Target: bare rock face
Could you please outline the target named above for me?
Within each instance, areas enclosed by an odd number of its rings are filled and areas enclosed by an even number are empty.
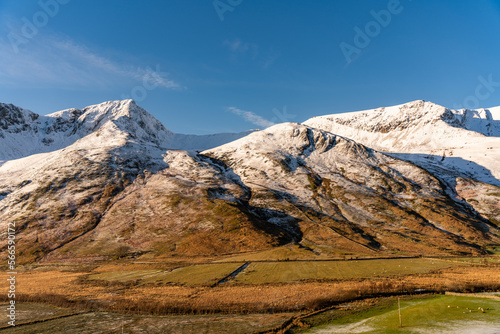
[[[1,105],[0,136],[0,185],[0,222],[15,222],[21,262],[108,259],[127,257],[158,258],[168,256],[214,256],[263,250],[292,242],[312,252],[331,256],[353,254],[372,256],[398,254],[414,255],[475,254],[484,252],[485,245],[499,243],[498,212],[498,188],[487,183],[458,177],[455,173],[437,164],[432,168],[423,169],[415,164],[381,153],[328,130],[331,121],[312,122],[320,126],[286,123],[248,134],[226,134],[210,136],[190,136],[173,134],[151,115],[130,100],[105,103],[80,110],[70,109],[44,117],[10,105]],[[422,103],[406,107],[410,110],[418,109],[407,123],[387,119],[383,129],[368,128],[370,133],[392,134],[407,130],[425,116],[425,110],[442,110]],[[344,116],[344,128],[360,121],[359,114],[350,121]],[[6,248],[6,233],[0,240],[0,248]],[[212,147],[199,153],[182,149],[202,149]]]

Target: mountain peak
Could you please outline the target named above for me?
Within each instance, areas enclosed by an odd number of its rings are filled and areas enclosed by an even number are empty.
[[[264,130],[255,132],[247,136],[229,143],[204,152],[202,154],[213,155],[223,155],[231,154],[242,161],[247,159],[252,160],[252,156],[257,157],[266,157],[270,154],[274,156],[288,157],[284,159],[318,159],[319,162],[324,160],[318,156],[325,154],[334,159],[342,157],[351,157],[356,156],[365,159],[371,158],[373,151],[349,139],[334,134],[329,132],[298,123],[282,123],[270,127]]]
[[[21,158],[36,154],[51,152],[79,143],[78,148],[90,148],[116,143],[115,139],[120,138],[121,142],[140,145],[153,146],[157,149],[203,150],[219,146],[247,135],[252,131],[237,133],[230,133],[207,135],[191,135],[175,134],[166,128],[161,122],[131,99],[110,101],[89,106],[82,109],[72,108],[59,111],[45,116],[41,116],[24,109],[8,104],[0,104],[0,159],[0,165],[3,161]]]
[[[485,109],[462,109],[458,110],[450,109],[432,102],[421,100],[416,100],[404,104],[367,110],[328,115],[316,117],[307,120],[304,124],[320,128],[324,128],[322,123],[333,124],[359,130],[377,133],[385,133],[410,130],[429,126],[438,127],[442,131],[446,131],[467,130],[461,135],[474,135],[472,132],[478,133],[487,136],[500,136],[500,107]],[[335,132],[335,126],[332,128],[327,127],[330,131]]]
[[[165,147],[173,133],[168,130],[155,118],[132,100],[126,100],[110,101],[86,107],[82,109],[71,108],[43,116],[10,104],[0,104],[0,140],[3,149],[0,153],[0,160],[16,159],[39,153],[44,153],[58,150],[66,147],[90,135],[100,137],[98,141],[88,141],[87,146],[97,145],[101,146],[112,142],[117,138],[128,138],[133,141],[150,145]]]
[[[451,175],[464,175],[488,183],[496,185],[500,184],[500,171],[498,167],[498,157],[494,152],[500,148],[498,140],[500,136],[500,107],[492,108],[464,109],[454,110],[434,103],[417,100],[405,104],[383,108],[317,117],[307,120],[304,124],[344,136],[374,149],[395,154],[404,155],[404,159],[412,161],[428,169],[440,170],[444,168],[453,171]]]
[[[336,123],[340,125],[370,132],[376,132],[387,133],[391,131],[400,131],[416,125],[418,123],[427,123],[439,118],[441,114],[447,109],[431,102],[426,102],[422,100],[417,100],[403,104],[389,107],[382,107],[374,109],[315,117],[305,122],[305,124],[320,128],[323,128],[321,123]]]
[[[10,127],[14,127],[13,131],[17,132],[26,127],[40,116],[30,111],[16,106],[12,104],[8,104],[0,103],[0,129],[4,130],[8,130]]]

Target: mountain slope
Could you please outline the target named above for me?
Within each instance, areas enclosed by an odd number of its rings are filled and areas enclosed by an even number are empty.
[[[202,153],[224,163],[250,188],[252,196],[249,202],[254,212],[261,213],[269,209],[290,213],[296,219],[304,244],[314,249],[329,248],[333,252],[348,248],[370,253],[383,251],[413,253],[426,253],[437,247],[454,251],[471,248],[471,244],[490,238],[497,239],[497,232],[467,208],[451,200],[439,180],[426,171],[411,164],[374,151],[351,140],[300,124],[280,124],[211,150]],[[285,228],[290,225],[290,217],[279,217],[268,215],[270,222]]]
[[[245,188],[221,172],[221,167],[213,164],[206,157],[190,154],[184,151],[169,151],[165,156],[167,168],[155,174],[147,173],[140,176],[113,200],[104,214],[98,226],[87,234],[69,243],[49,256],[51,260],[57,259],[78,258],[84,256],[95,258],[106,256],[116,257],[125,254],[143,255],[147,257],[159,257],[172,255],[191,256],[209,256],[266,249],[291,241],[290,235],[280,228],[267,224],[257,216],[249,212],[245,204],[247,195]]]
[[[500,107],[474,110],[452,110],[429,102],[415,101],[406,104],[385,108],[316,117],[308,120],[305,124],[345,136],[375,149],[386,152],[395,157],[413,162],[431,172],[447,185],[450,195],[459,201],[464,199],[486,218],[497,223],[500,222],[500,200],[498,195],[500,187]],[[468,189],[475,187],[474,191],[464,191],[460,184],[464,181],[469,183]]]
[[[130,100],[109,102],[89,107],[82,110],[72,109],[45,116],[39,116],[29,111],[10,105],[1,105],[2,120],[0,134],[0,157],[0,216],[3,221],[15,221],[22,236],[19,242],[20,249],[24,248],[25,260],[36,258],[54,250],[96,227],[115,196],[146,170],[157,172],[167,167],[163,157],[169,145],[175,146],[182,143],[155,118]],[[239,136],[237,134],[214,136],[189,136],[192,149],[197,142],[206,145],[215,144]]]
[[[57,260],[82,257],[99,258],[103,256],[114,257],[127,254],[144,257],[214,255],[261,250],[287,243],[294,243],[315,254],[333,256],[351,254],[372,256],[398,254],[456,254],[481,253],[480,246],[498,240],[498,232],[473,212],[455,203],[448,197],[439,181],[427,172],[413,165],[374,151],[345,138],[299,124],[281,124],[219,147],[198,154],[169,150],[163,159],[168,167],[157,173],[146,173],[138,178],[110,201],[97,226],[89,232],[51,252],[47,260]]]

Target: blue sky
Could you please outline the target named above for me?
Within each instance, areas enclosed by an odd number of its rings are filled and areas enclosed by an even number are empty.
[[[203,134],[260,128],[284,121],[301,122],[313,116],[393,105],[419,99],[429,100],[448,107],[488,107],[500,105],[500,0],[467,1],[457,0],[334,0],[301,1],[295,0],[169,0],[163,1],[99,0],[1,0],[0,5],[0,101],[15,104],[41,114],[45,114],[72,107],[78,108],[110,100],[133,98],[174,132]]]

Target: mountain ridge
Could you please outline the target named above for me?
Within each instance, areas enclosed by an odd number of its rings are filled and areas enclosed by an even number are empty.
[[[454,110],[429,102],[418,100],[409,103],[386,108],[380,108],[363,111],[314,117],[304,122],[305,124],[345,136],[380,151],[386,152],[390,154],[420,154],[412,160],[410,155],[406,158],[422,166],[430,166],[433,162],[440,162],[444,158],[440,165],[448,167],[452,172],[472,177],[484,182],[500,186],[500,167],[494,151],[500,148],[500,107],[474,110]],[[458,161],[454,158],[462,158],[464,162]],[[467,164],[468,160],[475,164]],[[485,170],[491,171],[485,175]]]
[[[324,257],[354,254],[365,256],[400,254],[412,255],[483,254],[488,244],[500,242],[500,230],[494,209],[498,202],[495,186],[481,183],[461,174],[459,178],[441,164],[439,170],[401,159],[394,153],[377,151],[371,144],[352,137],[359,129],[352,130],[352,124],[377,125],[374,119],[353,118],[343,126],[325,117],[313,119],[317,124],[283,123],[248,134],[223,135],[210,142],[205,136],[176,135],[168,130],[150,114],[130,100],[107,102],[82,109],[69,109],[36,118],[33,113],[17,109],[7,129],[21,129],[3,133],[5,138],[22,140],[24,134],[32,135],[32,141],[42,141],[49,133],[61,143],[71,143],[59,149],[4,161],[0,168],[0,218],[2,222],[14,222],[18,227],[20,256],[25,262],[112,259],[118,257],[215,256],[231,252],[259,251],[291,243]],[[383,123],[397,126],[387,133],[383,128],[369,134],[411,133],[411,128],[388,118]],[[418,101],[407,106],[413,116],[426,115]],[[423,124],[424,128],[437,124],[414,117],[410,123]],[[213,146],[207,149],[185,150],[199,143]],[[427,107],[439,114],[443,110],[433,105]],[[5,240],[0,239],[0,248],[5,247]],[[332,128],[351,131],[331,132]],[[478,138],[479,134],[473,134],[466,138]]]
[[[450,196],[473,207],[485,217],[496,222],[500,222],[500,202],[497,195],[500,189],[500,128],[500,107],[489,108],[452,110],[433,103],[419,100],[396,106],[348,113],[314,117],[304,122],[305,124],[342,135],[397,158],[409,161],[431,172],[446,184]],[[490,203],[485,206],[480,203]]]
[[[134,140],[166,149],[176,149],[199,150],[207,149],[241,137],[252,132],[230,133],[207,135],[193,135],[175,134],[169,130],[152,115],[139,106],[132,100],[124,100],[122,101],[110,101],[80,109],[70,108],[43,116],[15,106],[6,104],[0,104],[1,121],[0,126],[0,143],[4,148],[0,153],[0,160],[9,160],[21,158],[34,154],[51,152],[71,145],[83,138],[99,130],[111,132],[115,135],[130,135]]]
[[[380,132],[385,133],[389,131],[399,130],[400,131],[408,127],[419,125],[414,123],[434,123],[440,120],[446,122],[448,125],[465,130],[472,131],[488,136],[500,136],[500,107],[469,109],[450,109],[432,102],[421,100],[417,100],[389,107],[383,107],[372,109],[334,114],[314,117],[304,122],[305,123],[312,122],[316,120],[326,118],[333,122],[338,122],[345,125],[354,124],[360,129],[372,132]]]

